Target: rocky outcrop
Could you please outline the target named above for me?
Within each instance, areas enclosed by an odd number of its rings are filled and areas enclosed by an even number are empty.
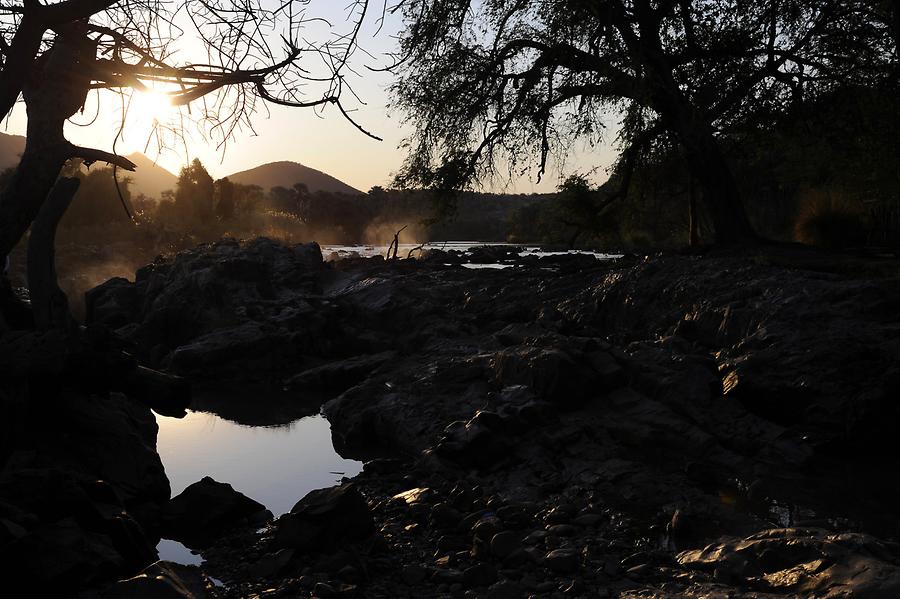
[[[317,243],[287,247],[265,239],[259,239],[243,246],[235,241],[222,241],[181,253],[173,262],[161,261],[138,270],[134,283],[116,278],[87,293],[87,321],[125,329],[149,364],[164,366],[177,373],[212,376],[234,371],[235,364],[261,378],[292,368],[304,348],[305,339],[318,339],[326,325],[327,311],[317,309],[321,283],[318,277],[323,269],[322,257]]]
[[[202,480],[189,486],[181,493],[169,501],[162,509],[160,526],[162,535],[181,542],[189,547],[200,548],[207,546],[225,531],[237,526],[263,523],[272,518],[272,514],[261,504],[234,490],[230,484],[218,482],[205,476]]]
[[[900,499],[900,486],[886,475],[885,448],[896,433],[896,407],[888,399],[896,382],[898,281],[893,273],[870,279],[839,261],[810,261],[805,254],[668,256],[600,262],[589,256],[540,258],[486,249],[483,259],[508,261],[515,268],[470,270],[453,265],[461,257],[436,254],[422,261],[346,260],[322,264],[291,258],[295,250],[260,241],[242,246],[225,241],[156,265],[158,279],[185,293],[196,313],[183,338],[153,337],[182,299],[149,285],[150,270],[130,287],[117,283],[96,292],[95,305],[134,306],[118,332],[145,350],[150,339],[156,358],[198,376],[273,377],[301,402],[312,396],[326,401],[322,409],[332,423],[335,445],[343,455],[371,460],[352,484],[316,493],[265,531],[230,533],[204,553],[212,571],[246,582],[251,590],[331,597],[358,592],[372,596],[583,596],[606,588],[612,596],[674,596],[836,594],[892,596],[896,551],[889,541],[857,534],[859,528],[884,538],[900,533],[889,509]],[[214,276],[217,285],[244,303],[204,294],[190,281]],[[257,261],[275,255],[269,270],[216,265]]]
[[[147,408],[118,394],[103,398],[66,392],[40,420],[27,420],[27,428],[0,472],[0,565],[6,590],[33,588],[35,581],[41,581],[46,590],[70,590],[96,585],[139,570],[157,559],[152,532],[160,504],[169,498],[169,484],[155,449],[156,423]]]
[[[149,566],[133,577],[122,580],[104,590],[100,596],[101,599],[203,599],[214,595],[214,584],[206,578],[198,567],[160,561]]]
[[[374,528],[372,516],[365,500],[354,485],[348,484],[342,486],[312,491],[297,503],[290,512],[278,520],[272,544],[274,549],[292,549],[303,552],[332,550],[340,545],[366,538],[373,532]]]

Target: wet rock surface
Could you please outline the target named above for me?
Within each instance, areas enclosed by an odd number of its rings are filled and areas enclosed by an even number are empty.
[[[347,260],[323,263],[317,246],[282,247],[265,239],[243,244],[225,240],[143,268],[134,284],[115,280],[93,291],[87,305],[94,321],[106,323],[145,360],[189,376],[196,384],[215,380],[280,386],[299,403],[322,402],[341,455],[368,460],[360,476],[303,498],[291,512],[263,526],[232,529],[203,551],[203,571],[226,584],[208,591],[222,597],[654,597],[895,596],[900,555],[895,509],[900,490],[889,474],[888,450],[900,419],[891,400],[900,362],[900,280],[893,266],[786,250],[751,255],[661,256],[600,261],[588,256],[519,257],[505,249],[484,250],[478,260],[505,260],[512,268],[471,270],[458,267],[459,257],[432,253],[421,261]],[[0,517],[0,540],[21,534]]]

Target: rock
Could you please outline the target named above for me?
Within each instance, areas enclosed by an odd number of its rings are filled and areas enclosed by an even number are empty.
[[[464,573],[456,569],[448,568],[438,568],[432,574],[431,581],[437,584],[445,584],[449,585],[456,584],[462,584],[465,579]]]
[[[158,366],[161,361],[184,374],[230,379],[239,378],[245,373],[287,374],[296,368],[297,347],[290,331],[301,322],[307,335],[324,326],[307,300],[318,301],[315,279],[325,268],[318,245],[314,243],[291,247],[261,238],[241,244],[233,240],[223,240],[180,253],[171,260],[159,260],[137,272],[134,283],[119,279],[92,290],[87,296],[88,322],[120,327],[146,352],[142,357],[150,358],[150,348],[160,347],[150,365]]]
[[[101,595],[101,599],[201,599],[209,596],[209,589],[213,586],[205,577],[198,567],[178,564],[170,562],[160,561],[149,566],[136,576],[119,582],[106,589]]]
[[[492,537],[490,544],[491,553],[500,559],[504,559],[517,550],[521,548],[522,543],[519,534],[511,531],[504,531],[496,534]]]
[[[387,351],[375,354],[358,356],[329,363],[309,369],[286,380],[285,384],[286,388],[331,392],[341,392],[355,385],[364,379],[384,364],[396,358],[397,353],[393,351]]]
[[[556,524],[548,526],[547,531],[550,535],[561,537],[569,537],[577,535],[577,527],[567,524]]]
[[[369,536],[374,530],[372,514],[364,498],[352,483],[339,486],[312,491],[297,503],[290,512],[278,519],[272,544],[274,548],[293,548],[303,552],[327,550],[346,542],[360,540]]]
[[[246,524],[248,520],[267,510],[264,506],[233,489],[230,484],[218,482],[205,476],[202,480],[189,486],[180,494],[168,502],[163,509],[161,524],[164,536],[180,541],[190,547],[200,548],[207,545],[225,530],[241,524]]]
[[[479,563],[464,570],[463,575],[465,587],[482,587],[492,585],[497,579],[497,572],[495,568],[489,564],[485,563]]]
[[[572,573],[577,571],[580,566],[580,556],[576,551],[569,549],[557,549],[545,554],[544,561],[545,566],[554,571],[560,573]]]
[[[590,365],[579,362],[570,354],[560,348],[531,348],[525,347],[498,352],[494,357],[493,366],[497,383],[502,386],[525,385],[533,389],[537,396],[563,408],[571,409],[583,404],[587,399],[599,395],[604,389],[600,384],[598,375]]]
[[[114,576],[122,568],[124,561],[108,536],[84,530],[73,518],[65,518],[54,523],[42,525],[0,550],[0,556],[5,570],[4,587],[8,590],[24,590],[32,587],[39,580],[43,589],[50,590],[76,589],[91,583],[96,583]]]
[[[430,520],[434,528],[439,529],[455,529],[459,524],[462,519],[462,515],[459,511],[445,503],[440,502],[431,507]]]
[[[596,526],[604,520],[603,516],[598,514],[583,514],[576,517],[573,521],[577,525],[585,527],[591,527]]]
[[[525,592],[521,584],[512,581],[506,580],[504,581],[498,582],[490,587],[487,592],[486,599],[520,599],[525,596]]]
[[[408,564],[403,566],[401,575],[404,583],[411,586],[416,585],[425,580],[428,575],[428,570],[424,567],[417,564]]]
[[[48,416],[67,432],[41,448],[47,460],[58,466],[65,466],[86,476],[105,481],[114,487],[127,506],[148,502],[160,504],[168,500],[170,493],[169,483],[156,450],[157,423],[149,408],[118,393],[112,393],[105,397],[66,394],[55,412]]]
[[[513,445],[504,433],[503,419],[495,412],[479,411],[467,422],[458,421],[448,425],[434,450],[437,455],[465,464],[486,468],[509,456]]]
[[[681,552],[677,557],[678,562],[687,569],[714,572],[719,569],[720,576],[729,580],[746,576],[758,576],[765,590],[775,593],[789,593],[794,596],[863,597],[900,597],[900,547],[886,544],[868,535],[857,533],[834,534],[820,529],[787,528],[766,530],[746,538],[711,544],[703,549]]]
[[[276,575],[289,564],[295,553],[294,549],[283,549],[272,553],[266,553],[255,563],[249,569],[249,574],[255,578],[270,578]]]
[[[500,531],[502,525],[499,519],[493,512],[487,512],[476,521],[472,527],[475,538],[490,542],[494,535]]]

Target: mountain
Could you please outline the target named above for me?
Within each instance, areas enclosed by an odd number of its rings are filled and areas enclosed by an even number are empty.
[[[126,157],[136,164],[138,168],[135,173],[119,172],[132,179],[131,190],[133,195],[144,194],[149,197],[159,198],[162,191],[175,188],[177,180],[176,176],[165,169],[155,164],[152,160],[140,153],[134,153]],[[0,170],[16,166],[24,149],[25,140],[23,136],[0,133]]]
[[[23,136],[0,133],[0,170],[15,166],[18,164],[20,154],[24,151],[25,139]]]
[[[126,176],[132,179],[131,190],[133,197],[141,193],[149,197],[159,199],[162,191],[175,189],[177,181],[177,176],[156,164],[149,158],[142,154],[136,152],[126,157],[137,165],[136,171],[131,173],[120,171]]]
[[[306,184],[310,192],[323,191],[335,193],[343,193],[355,195],[362,193],[358,190],[327,174],[295,162],[281,161],[266,164],[227,176],[233,183],[258,185],[267,191],[272,187],[279,186],[290,188],[296,183],[301,182]]]

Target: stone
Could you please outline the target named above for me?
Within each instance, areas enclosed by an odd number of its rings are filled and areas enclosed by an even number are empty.
[[[560,537],[571,537],[577,535],[577,527],[567,524],[557,524],[548,526],[547,530],[548,534]]]
[[[266,507],[233,489],[230,484],[218,482],[210,477],[204,477],[200,482],[193,483],[163,507],[161,524],[164,536],[180,541],[190,547],[203,548],[223,532],[238,525],[247,523],[249,518],[266,511]]]
[[[394,351],[386,351],[375,354],[357,356],[328,363],[317,367],[311,368],[286,380],[285,387],[289,389],[296,389],[328,392],[336,394],[353,386],[364,379],[384,364],[393,360],[398,354]]]
[[[437,529],[455,529],[459,524],[462,519],[462,514],[457,510],[444,502],[440,502],[433,505],[430,514],[430,521],[433,527]]]
[[[496,558],[504,559],[517,550],[521,548],[522,543],[519,534],[511,531],[504,531],[496,534],[491,538],[490,545],[491,552]]]
[[[255,578],[270,578],[276,575],[289,564],[295,553],[294,549],[283,549],[273,553],[266,553],[249,568],[249,575]]]
[[[428,575],[428,570],[423,566],[416,564],[407,564],[403,566],[401,576],[405,584],[410,585],[416,585],[424,581]]]
[[[497,580],[497,573],[496,568],[487,563],[479,563],[467,568],[463,571],[464,583],[467,587],[483,587],[491,585]]]
[[[65,518],[54,523],[42,525],[12,543],[3,549],[5,577],[4,585],[7,590],[22,590],[33,587],[36,581],[40,581],[42,588],[59,590],[77,588],[112,577],[123,568],[124,561],[108,536],[84,530],[73,518]]]
[[[328,550],[343,543],[361,540],[369,536],[375,530],[372,514],[364,498],[352,482],[343,485],[310,492],[293,507],[291,512],[278,519],[272,544],[273,548],[294,548],[301,552]]]
[[[522,599],[525,595],[525,591],[520,583],[506,580],[498,582],[488,588],[486,599]]]
[[[577,571],[580,566],[580,557],[578,553],[571,549],[556,549],[547,553],[544,558],[544,565],[555,572],[564,573],[572,573]]]
[[[476,538],[481,539],[489,543],[495,534],[500,531],[502,525],[500,521],[493,512],[489,512],[479,518],[472,527],[472,530]]]
[[[212,585],[206,578],[198,567],[161,561],[150,565],[134,577],[120,581],[102,592],[101,599],[202,599],[210,596],[209,591]]]

